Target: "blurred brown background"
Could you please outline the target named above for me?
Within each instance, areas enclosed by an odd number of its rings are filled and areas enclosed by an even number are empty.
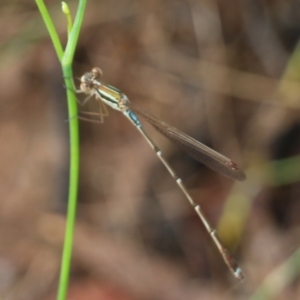
[[[300,204],[299,165],[295,159],[291,164],[282,159],[298,155],[300,150],[299,89],[297,82],[291,82],[284,89],[281,80],[297,44],[300,31],[300,1],[266,0],[166,0],[162,1],[106,0],[90,0],[88,4],[74,62],[74,73],[77,78],[95,66],[101,67],[104,73],[103,81],[119,88],[135,103],[147,109],[164,120],[234,160],[245,170],[248,178],[244,183],[236,183],[211,171],[185,154],[145,123],[145,127],[205,212],[243,268],[247,279],[239,284],[231,275],[200,221],[156,156],[137,131],[119,112],[109,110],[110,114],[102,125],[80,121],[81,162],[77,225],[75,236],[69,299],[167,299],[300,299],[299,256],[284,268],[279,269],[299,247]],[[0,292],[0,300],[55,299],[64,234],[68,187],[68,129],[65,90],[60,66],[45,27],[34,1],[20,0],[0,2]],[[64,44],[67,38],[66,23],[59,1],[45,1]],[[266,282],[270,293],[259,297],[254,292]],[[79,110],[95,111],[93,100]],[[68,1],[74,17],[78,1]]]

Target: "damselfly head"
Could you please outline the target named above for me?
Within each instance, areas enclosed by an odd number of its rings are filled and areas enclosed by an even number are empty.
[[[88,93],[93,89],[94,85],[93,81],[93,77],[92,73],[85,73],[80,79],[81,82],[80,87],[80,88],[84,93]]]
[[[92,76],[93,74],[94,79],[98,79],[98,80],[102,77],[103,73],[101,69],[97,67],[95,67],[91,70]]]
[[[102,85],[101,84],[97,79],[98,76],[99,78],[102,74],[102,73],[101,69],[97,68],[93,68],[91,72],[88,72],[81,76],[80,80],[81,82],[80,87],[81,91],[82,91],[87,94],[91,92],[93,89],[98,88]]]

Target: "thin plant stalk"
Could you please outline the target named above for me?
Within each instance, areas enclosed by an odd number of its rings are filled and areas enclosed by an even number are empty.
[[[77,202],[79,170],[79,138],[78,119],[73,117],[78,115],[77,102],[74,93],[72,92],[73,86],[73,82],[72,63],[83,19],[86,4],[86,0],[80,0],[74,23],[74,25],[71,24],[71,18],[67,14],[68,30],[69,34],[65,51],[64,51],[53,23],[43,0],[35,0],[47,28],[57,55],[59,60],[61,63],[67,93],[69,129],[70,135],[70,158],[69,189],[67,215],[65,236],[62,259],[61,268],[58,291],[57,300],[66,300],[69,279],[72,251]],[[64,3],[63,11],[68,14],[68,7],[66,11],[66,4]]]

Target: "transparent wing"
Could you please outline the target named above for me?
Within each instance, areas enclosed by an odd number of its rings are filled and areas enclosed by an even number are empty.
[[[242,181],[246,179],[245,173],[238,168],[237,164],[230,159],[215,151],[196,140],[172,126],[162,121],[147,111],[138,107],[131,103],[127,104],[131,110],[140,115],[144,117],[151,125],[181,148],[192,157],[197,160],[214,170],[228,177],[238,181]]]

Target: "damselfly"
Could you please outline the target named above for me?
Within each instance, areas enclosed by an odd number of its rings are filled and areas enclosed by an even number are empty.
[[[129,101],[127,97],[123,92],[116,88],[99,81],[103,73],[100,68],[95,67],[91,71],[84,74],[81,78],[80,90],[77,92],[82,92],[89,95],[84,101],[84,103],[94,95],[99,107],[101,120],[103,116],[103,103],[122,113],[135,126],[155,152],[158,157],[171,175],[183,193],[198,215],[218,249],[228,267],[235,277],[241,281],[244,277],[243,272],[228,250],[223,244],[217,234],[216,229],[211,226],[200,206],[192,198],[179,177],[175,173],[170,165],[163,156],[161,150],[156,146],[152,140],[144,130],[140,121],[137,116],[137,114],[143,117],[162,134],[175,143],[192,157],[214,170],[230,178],[238,181],[242,181],[246,179],[244,172],[238,169],[238,166],[231,160],[194,139],[175,128],[160,120],[156,117],[145,110],[138,107]]]

